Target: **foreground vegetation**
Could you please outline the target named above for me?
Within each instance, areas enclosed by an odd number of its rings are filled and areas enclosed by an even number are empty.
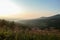
[[[7,30],[7,31],[3,29],[3,30],[0,31],[0,40],[60,40],[60,32],[56,30],[52,31],[51,29],[51,31],[43,30],[18,30],[20,31],[14,30],[16,31]]]
[[[6,21],[4,20],[0,20],[0,40],[60,40],[60,31],[56,29],[50,28],[51,29],[46,29],[42,30],[38,28],[31,28],[24,25],[13,22]]]

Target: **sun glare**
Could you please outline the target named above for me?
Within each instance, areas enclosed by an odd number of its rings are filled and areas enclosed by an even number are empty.
[[[9,0],[0,0],[0,16],[8,16],[14,14],[21,13],[22,12],[22,8],[19,6],[15,4]]]

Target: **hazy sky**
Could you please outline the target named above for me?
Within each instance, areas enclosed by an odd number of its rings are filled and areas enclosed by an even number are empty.
[[[28,19],[37,18],[43,16],[51,16],[56,14],[60,14],[60,0],[0,0],[0,18],[17,18]]]

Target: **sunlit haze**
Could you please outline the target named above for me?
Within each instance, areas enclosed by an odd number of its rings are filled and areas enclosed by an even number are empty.
[[[21,7],[18,6],[9,0],[0,0],[0,17],[11,17],[9,16],[14,15],[22,12],[21,9],[22,11]]]
[[[0,18],[7,18],[18,19],[16,18],[21,19],[19,18],[24,19],[30,19],[42,17],[47,16],[51,16],[56,14],[60,14],[60,0],[42,0],[44,1],[40,0],[0,0]]]

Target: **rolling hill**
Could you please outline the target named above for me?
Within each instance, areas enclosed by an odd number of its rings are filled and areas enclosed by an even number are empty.
[[[35,27],[44,28],[51,28],[49,27],[59,28],[60,30],[60,14],[58,14],[53,16],[47,17],[43,17],[31,20],[21,20],[16,22],[21,23],[23,23],[21,24],[27,25],[31,27]]]

